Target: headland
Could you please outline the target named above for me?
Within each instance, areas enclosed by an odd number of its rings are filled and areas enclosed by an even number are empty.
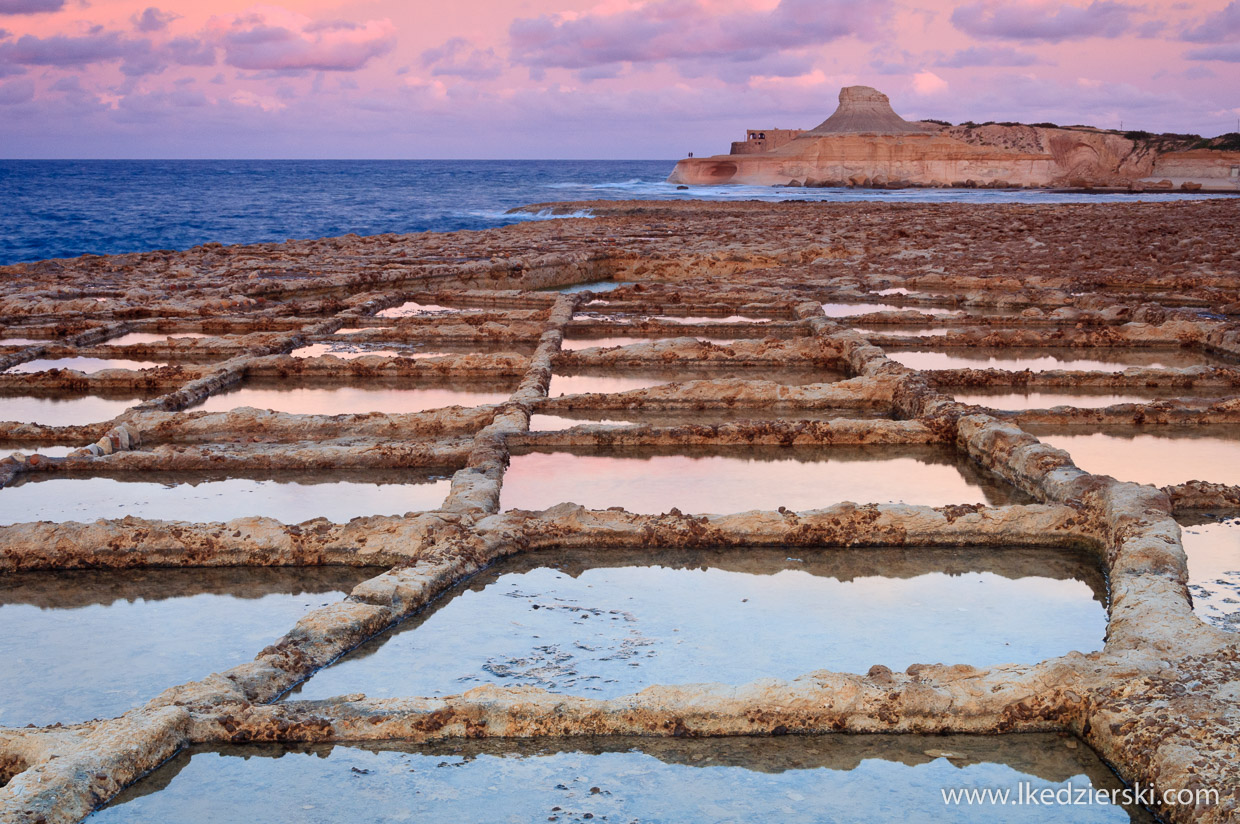
[[[740,184],[773,186],[897,188],[919,187],[1007,188],[1011,187],[1240,192],[1240,133],[1210,139],[1187,135],[1108,130],[1085,126],[1061,126],[1051,123],[967,123],[952,125],[938,120],[907,121],[894,111],[887,96],[868,86],[843,87],[836,112],[813,129],[749,129],[744,140],[733,143],[730,154],[679,160],[668,182],[692,185]]]

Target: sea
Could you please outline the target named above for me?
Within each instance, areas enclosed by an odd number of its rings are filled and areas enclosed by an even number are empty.
[[[681,187],[665,182],[676,161],[629,160],[254,160],[0,160],[0,264],[83,255],[183,249],[207,242],[240,244],[343,235],[486,229],[520,221],[556,219],[566,215],[549,212],[511,214],[508,210],[531,203],[611,199],[1029,203],[1164,200],[1204,197],[1187,193],[1095,194],[1026,191],[793,189],[749,186]]]

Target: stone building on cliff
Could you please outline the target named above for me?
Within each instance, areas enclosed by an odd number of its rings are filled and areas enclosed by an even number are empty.
[[[730,154],[680,160],[668,180],[673,183],[702,185],[731,184],[807,186],[866,186],[882,188],[913,186],[1056,187],[1118,187],[1138,190],[1178,188],[1240,191],[1240,179],[1231,170],[1240,164],[1240,152],[1153,142],[1137,133],[1123,133],[1085,127],[1062,127],[997,124],[949,126],[933,122],[909,122],[894,112],[887,96],[870,87],[854,86],[841,89],[837,111],[816,127],[805,131],[781,129],[749,129],[746,140],[734,142]]]

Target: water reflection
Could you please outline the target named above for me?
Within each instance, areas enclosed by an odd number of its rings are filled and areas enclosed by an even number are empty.
[[[928,315],[938,315],[953,314],[961,311],[961,309],[923,306],[905,306],[881,303],[823,303],[822,308],[826,317],[837,318],[880,312],[888,312],[914,311]]]
[[[659,342],[660,338],[615,336],[598,338],[566,338],[562,341],[561,349],[565,351],[576,351],[591,348],[607,348]],[[696,337],[693,339],[719,345],[728,345],[734,343],[737,339],[731,338],[707,337]]]
[[[432,745],[269,745],[185,750],[91,817],[92,824],[125,824],[129,822],[258,820],[270,824],[316,824],[345,821],[387,822],[421,820],[458,824],[509,822],[778,822],[785,824],[873,824],[877,822],[988,824],[997,820],[994,806],[944,806],[943,788],[1007,789],[1014,795],[1026,783],[1034,792],[1115,791],[1124,786],[1087,747],[1069,736],[1042,734],[987,736],[840,735],[702,739],[608,738],[525,741],[463,741]],[[1080,805],[1005,806],[1001,821],[1076,824],[1148,824],[1155,820],[1139,807]]]
[[[197,339],[209,337],[206,333],[194,332],[179,332],[157,333],[131,332],[114,339],[106,341],[104,345],[111,346],[121,346],[135,344],[144,344],[163,343],[180,339]]]
[[[1236,485],[1240,484],[1240,426],[1187,427],[1167,426],[1133,427],[1104,427],[1086,430],[1080,428],[1032,425],[1026,428],[1046,443],[1069,452],[1077,466],[1092,473],[1110,475],[1120,480],[1163,486],[1199,480]]]
[[[323,477],[303,472],[275,472],[262,477],[231,477],[218,473],[145,473],[115,477],[38,477],[27,475],[0,491],[0,523],[90,521],[134,516],[148,519],[212,522],[251,516],[265,516],[287,523],[298,523],[319,517],[343,524],[353,517],[371,515],[399,516],[408,512],[439,509],[450,490],[449,470],[415,470],[349,473],[336,470]]]
[[[372,697],[455,694],[485,683],[536,687],[569,694],[614,698],[655,684],[715,682],[740,685],[765,677],[789,679],[817,670],[864,672],[877,663],[900,671],[915,663],[1033,663],[1073,651],[1100,649],[1106,627],[1105,582],[1097,565],[1076,552],[993,547],[981,551],[956,549],[764,549],[541,552],[509,559],[443,597],[436,608],[363,645],[303,684],[290,698],[323,698],[360,692]]]
[[[1100,408],[1118,404],[1139,403],[1147,403],[1151,398],[1134,395],[1126,395],[1106,393],[1096,394],[1083,390],[1035,392],[1021,393],[1005,389],[1000,391],[986,392],[972,391],[954,394],[955,400],[965,404],[979,405],[1001,410],[1018,410],[1047,409],[1058,406],[1070,406],[1078,408]]]
[[[403,318],[419,316],[429,316],[475,312],[479,310],[468,310],[435,304],[425,304],[413,301],[408,301],[398,306],[392,307],[380,311],[374,316],[382,318]]]
[[[721,380],[732,379],[772,381],[789,385],[806,385],[838,381],[846,377],[843,373],[820,369],[799,369],[760,367],[731,367],[704,369],[690,368],[668,369],[612,369],[569,374],[553,374],[547,395],[552,396],[592,393],[615,393],[647,388],[673,382],[682,383],[699,380]]]
[[[819,508],[846,500],[861,503],[901,502],[937,506],[960,503],[984,502],[997,505],[1026,501],[1025,496],[963,459],[951,448],[935,446],[832,447],[824,449],[770,448],[726,448],[678,451],[645,449],[592,454],[563,451],[514,455],[504,480],[501,508],[540,510],[566,501],[597,509],[619,506],[636,513],[661,514],[674,507],[690,513],[730,513],[755,509],[774,510],[781,506],[797,511]]]
[[[1231,631],[1240,631],[1240,518],[1206,516],[1181,518],[1183,546],[1188,557],[1189,587],[1193,600],[1194,608],[1202,618],[1219,627]]]
[[[118,359],[86,357],[71,358],[37,359],[18,364],[7,369],[6,373],[31,373],[55,369],[66,369],[79,371],[87,374],[107,369],[118,369],[137,370],[153,368],[167,365],[166,362],[142,361],[127,359]]]
[[[952,347],[946,350],[902,350],[888,347],[887,356],[911,369],[924,370],[949,369],[992,369],[1044,371],[1059,369],[1084,371],[1120,372],[1129,367],[1160,368],[1177,368],[1222,363],[1216,359],[1199,351],[1119,348],[1097,348],[1083,349],[1040,347],[991,348],[987,347]]]
[[[107,421],[116,417],[130,407],[142,402],[144,398],[127,395],[118,397],[106,396],[56,397],[0,396],[0,420],[40,424],[50,426],[72,426]]]
[[[830,408],[781,410],[770,408],[740,408],[731,407],[705,410],[684,409],[680,410],[603,409],[599,410],[575,409],[557,410],[552,414],[539,413],[531,415],[530,430],[534,432],[560,430],[583,424],[604,424],[621,425],[644,424],[661,427],[720,424],[737,421],[799,420],[814,421],[861,418],[892,418],[890,410],[883,409]]]
[[[0,659],[6,662],[0,669],[0,726],[69,723],[119,715],[167,688],[245,662],[292,627],[308,610],[340,600],[359,582],[377,573],[374,569],[332,568],[298,569],[251,568],[7,573],[0,578]]]
[[[471,382],[460,379],[450,381],[418,379],[402,382],[367,381],[367,386],[316,385],[308,381],[248,381],[239,388],[212,396],[190,409],[198,411],[221,412],[241,407],[252,407],[288,413],[330,415],[360,413],[411,413],[452,406],[469,407],[506,402],[516,387],[516,381],[496,382]]]
[[[603,292],[612,291],[627,284],[615,281],[597,281],[562,287],[550,287],[537,291],[553,291],[565,294],[570,294],[588,291],[595,292]]]

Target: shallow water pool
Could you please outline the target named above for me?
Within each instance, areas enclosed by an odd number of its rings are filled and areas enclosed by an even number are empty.
[[[1159,486],[1180,484],[1193,479],[1240,486],[1240,426],[1183,427],[1176,426],[1083,428],[1030,425],[1025,429],[1046,443],[1069,452],[1078,467],[1095,474],[1110,475],[1120,480]]]
[[[996,505],[1028,501],[1023,494],[963,459],[951,448],[932,446],[833,447],[816,449],[746,448],[677,451],[649,449],[602,452],[577,451],[533,452],[513,456],[501,492],[501,509],[541,510],[566,501],[596,509],[620,506],[634,513],[660,514],[674,507],[686,513],[725,513],[784,507],[797,511],[819,508],[847,500],[859,503],[900,502],[936,506],[984,502]]]
[[[439,509],[450,490],[450,470],[428,471],[412,470],[401,472],[343,474],[339,471],[319,476],[306,473],[276,473],[263,478],[227,477],[217,473],[137,473],[131,476],[103,477],[25,476],[0,491],[0,523],[92,521],[99,519],[116,519],[131,515],[147,519],[214,522],[261,515],[287,523],[298,523],[319,517],[343,524],[354,517],[372,515],[400,516],[408,512]]]
[[[341,600],[356,584],[378,573],[373,569],[326,567],[307,569],[239,568],[5,573],[0,579],[0,655],[6,663],[0,670],[0,726],[46,725],[116,716],[171,687],[250,660],[291,628],[309,610]]]
[[[289,380],[281,382],[248,382],[236,389],[211,396],[200,404],[189,408],[196,411],[222,412],[241,407],[252,407],[289,413],[330,415],[373,412],[389,414],[418,412],[452,406],[468,407],[507,402],[517,383],[422,382],[395,387],[386,387],[379,381],[372,381],[370,385],[323,386]]]
[[[431,821],[452,824],[508,822],[686,824],[690,822],[813,824],[874,824],[878,822],[989,824],[998,820],[992,805],[944,804],[943,790],[995,788],[1015,794],[1027,783],[1034,791],[1119,790],[1123,785],[1087,747],[1072,737],[1041,734],[990,736],[839,736],[702,739],[605,738],[520,741],[465,741],[434,745],[252,746],[185,750],[88,819],[94,824],[136,824],[140,822],[253,820],[271,824],[321,824],[346,821],[386,822]],[[1142,808],[1097,804],[1005,807],[1003,822],[1074,824],[1147,824],[1154,820]]]
[[[109,421],[145,399],[138,397],[110,397],[88,396],[58,398],[25,396],[0,396],[0,420],[42,424],[50,426],[70,426]]]
[[[1188,558],[1189,586],[1195,611],[1204,619],[1218,627],[1232,631],[1240,631],[1240,517],[1180,517],[1183,545]]]
[[[863,673],[876,663],[901,671],[915,663],[1034,663],[1072,651],[1089,652],[1101,647],[1106,629],[1105,583],[1098,567],[1076,552],[995,547],[984,550],[940,549],[763,549],[540,552],[506,560],[447,594],[433,608],[363,645],[303,683],[289,698],[321,699],[360,692],[372,697],[448,695],[486,684],[539,687],[553,692],[609,698],[634,693],[650,685],[712,682],[739,685],[763,678],[791,679],[819,669]]]

